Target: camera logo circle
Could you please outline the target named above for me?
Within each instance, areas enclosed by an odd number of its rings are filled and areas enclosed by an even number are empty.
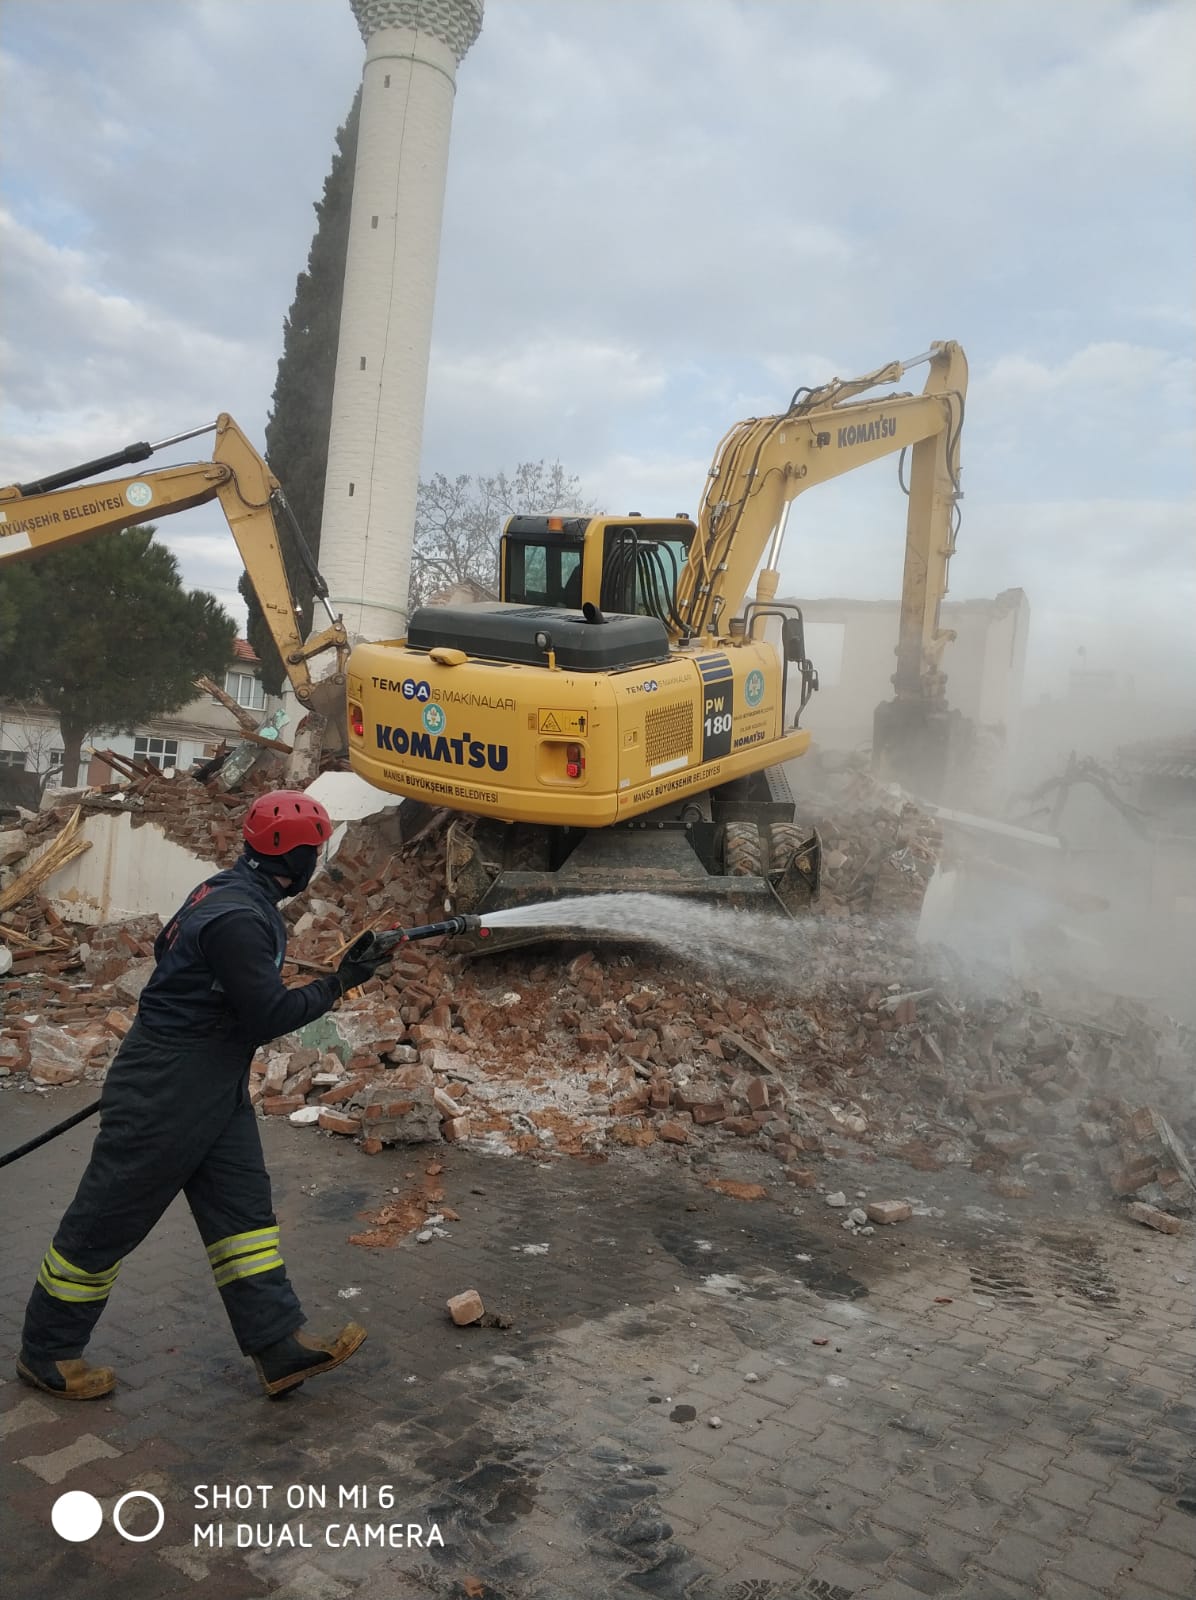
[[[148,1542],[159,1535],[164,1524],[165,1517],[163,1505],[157,1497],[148,1491],[133,1490],[127,1492],[119,1498],[113,1508],[112,1515],[113,1525],[123,1538],[130,1542]],[[130,1501],[145,1500],[157,1509],[157,1521],[150,1533],[138,1534],[127,1531],[119,1518],[122,1510]]]
[[[82,1543],[92,1538],[102,1525],[103,1515],[101,1504],[90,1492],[75,1490],[60,1495],[54,1504],[51,1514],[52,1525],[61,1538],[71,1543]]]
[[[125,492],[125,497],[129,504],[136,508],[141,508],[150,504],[153,497],[152,487],[141,481],[137,481],[130,484]]]
[[[147,1542],[157,1537],[164,1525],[165,1518],[164,1507],[158,1497],[148,1491],[132,1490],[122,1495],[112,1508],[112,1524],[124,1540],[136,1543]],[[75,1490],[60,1495],[52,1507],[51,1522],[56,1532],[67,1542],[82,1543],[94,1537],[103,1524],[103,1511],[100,1501],[89,1492]],[[133,1533],[122,1524],[121,1513],[130,1502],[144,1500],[156,1510],[157,1520],[151,1531],[144,1533]]]
[[[441,734],[446,726],[446,714],[438,703],[433,702],[426,705],[421,714],[421,720],[426,731],[431,734]]]
[[[748,706],[753,707],[759,704],[765,693],[765,682],[763,673],[758,670],[752,670],[748,675],[745,682],[745,698]]]

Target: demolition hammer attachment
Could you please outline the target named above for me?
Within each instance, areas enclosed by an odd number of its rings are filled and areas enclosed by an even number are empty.
[[[475,933],[480,937],[485,937],[488,930],[482,928],[480,916],[460,914],[439,922],[405,929],[399,928],[366,932],[351,946],[346,955],[351,959],[371,959],[386,955],[397,945],[434,937]]]

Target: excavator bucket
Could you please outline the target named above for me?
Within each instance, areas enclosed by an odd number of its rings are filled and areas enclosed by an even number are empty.
[[[974,739],[974,726],[958,711],[928,700],[894,700],[878,705],[874,714],[872,771],[883,782],[894,782],[921,799],[934,802],[943,798],[953,774],[964,768]]]
[[[312,683],[310,693],[309,716],[319,716],[323,721],[322,749],[328,754],[348,751],[348,737],[346,691],[343,679],[329,678]]]

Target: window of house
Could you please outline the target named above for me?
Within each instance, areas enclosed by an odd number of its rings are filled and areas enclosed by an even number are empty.
[[[254,674],[230,670],[226,675],[225,690],[241,707],[252,710],[264,710],[265,696],[260,679]]]
[[[26,765],[26,755],[23,751],[0,750],[0,767],[25,771]]]
[[[143,761],[147,760],[162,769],[177,765],[178,757],[178,741],[154,736],[136,736],[134,740],[134,758]]]

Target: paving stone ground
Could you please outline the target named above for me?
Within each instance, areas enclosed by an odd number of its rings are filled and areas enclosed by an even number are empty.
[[[1080,1192],[1049,1213],[997,1200],[968,1174],[921,1174],[899,1166],[826,1167],[836,1186],[882,1198],[915,1196],[939,1212],[855,1239],[815,1194],[792,1192],[761,1164],[770,1199],[746,1204],[704,1188],[705,1172],[664,1158],[541,1162],[443,1150],[445,1201],[461,1215],[430,1243],[366,1250],[346,1243],[359,1218],[425,1167],[429,1150],[365,1158],[348,1143],[269,1122],[264,1131],[288,1262],[314,1327],[361,1318],[371,1338],[351,1363],[280,1402],[266,1402],[233,1344],[188,1213],[177,1206],[125,1267],[90,1354],[117,1367],[123,1382],[111,1400],[69,1407],[37,1395],[10,1377],[23,1303],[49,1236],[81,1170],[92,1135],[86,1125],[0,1173],[5,1239],[0,1301],[5,1350],[0,1397],[6,1592],[23,1600],[267,1600],[621,1600],[649,1596],[731,1600],[1188,1600],[1196,1591],[1196,1400],[1192,1238],[1151,1235]],[[0,1098],[5,1149],[71,1112],[87,1094]],[[49,1522],[56,1497],[78,1488],[99,1498],[106,1520],[89,1542],[64,1543]],[[155,1493],[165,1510],[161,1534],[137,1543],[114,1531],[112,1509],[130,1490]],[[471,1286],[514,1326],[455,1330],[442,1309],[448,1296]],[[135,1498],[120,1514],[133,1535],[153,1528],[149,1503]],[[255,1508],[213,1507],[213,1487],[257,1495]]]

